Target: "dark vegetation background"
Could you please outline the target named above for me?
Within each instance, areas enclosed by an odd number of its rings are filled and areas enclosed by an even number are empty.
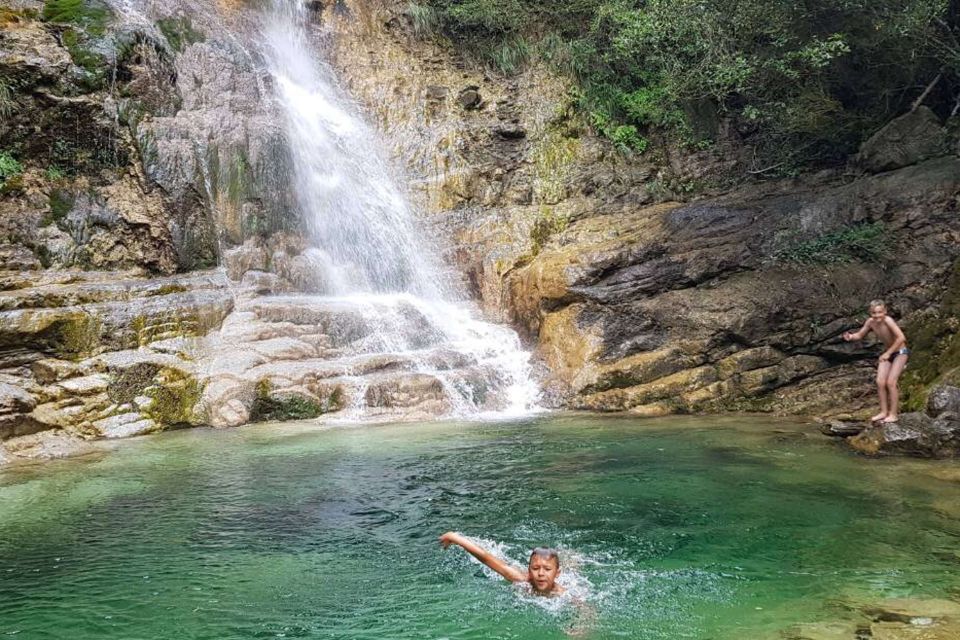
[[[441,33],[461,46],[467,55],[504,74],[514,74],[531,61],[542,60],[576,80],[575,102],[592,126],[624,151],[643,152],[654,136],[664,136],[681,145],[704,148],[726,136],[754,148],[754,168],[790,174],[806,168],[840,165],[863,140],[889,120],[909,110],[919,98],[945,120],[960,110],[960,0],[571,0],[551,2],[532,0],[416,0],[407,7],[416,32],[427,38]]]

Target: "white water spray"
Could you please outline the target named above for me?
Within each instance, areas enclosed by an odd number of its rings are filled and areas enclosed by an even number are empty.
[[[299,0],[276,0],[272,11],[265,19],[263,31],[264,54],[286,122],[298,204],[309,231],[318,287],[326,295],[356,304],[377,328],[375,340],[366,349],[402,354],[415,364],[416,371],[436,377],[443,385],[453,415],[473,415],[490,412],[520,414],[532,410],[538,393],[530,372],[529,355],[522,350],[518,336],[510,329],[478,320],[471,303],[455,293],[450,272],[443,268],[431,247],[425,244],[405,195],[397,185],[375,133],[360,119],[349,99],[338,88],[331,69],[313,56],[308,29],[308,13]],[[437,363],[438,344],[441,351],[453,352],[467,361],[463,368]]]

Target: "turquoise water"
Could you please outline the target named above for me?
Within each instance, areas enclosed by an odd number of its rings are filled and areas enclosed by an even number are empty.
[[[803,427],[749,418],[677,418],[654,420],[565,415],[507,424],[440,424],[325,429],[303,424],[257,426],[230,431],[191,430],[126,442],[107,454],[0,472],[0,633],[20,638],[350,638],[564,638],[572,627],[591,638],[701,639],[774,638],[789,625],[847,616],[845,604],[897,596],[954,597],[960,587],[960,484],[933,477],[957,463],[860,459]],[[440,550],[435,538],[449,528],[496,543],[519,563],[533,545],[561,546],[568,582],[588,594],[582,606],[530,598],[488,575],[459,549]]]

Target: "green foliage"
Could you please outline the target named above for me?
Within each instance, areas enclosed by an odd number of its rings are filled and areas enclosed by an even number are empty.
[[[203,34],[195,29],[189,17],[173,17],[156,20],[156,24],[174,51],[180,52],[184,50],[186,46],[204,41]]]
[[[108,6],[99,0],[46,0],[42,12],[42,16],[45,21],[53,23],[74,25],[92,36],[98,36],[103,35],[107,23],[111,15]]]
[[[66,177],[66,172],[61,168],[57,165],[51,165],[46,169],[45,174],[46,178],[51,181],[57,181],[61,180]]]
[[[90,91],[102,87],[106,79],[109,63],[104,55],[96,51],[93,42],[105,34],[107,24],[112,15],[108,5],[101,0],[46,0],[42,13],[43,20],[50,23],[64,25],[61,35],[61,42],[70,55],[74,64],[86,71],[87,75],[83,83]]]
[[[537,56],[574,78],[579,84],[579,106],[597,130],[625,150],[643,150],[648,130],[666,131],[682,142],[695,146],[715,135],[717,116],[727,117],[758,152],[757,161],[786,173],[802,165],[839,162],[876,128],[905,110],[937,73],[945,73],[950,87],[960,83],[960,27],[950,22],[949,0],[813,0],[799,4],[793,0],[574,0],[562,3],[545,3],[532,0],[421,0],[418,11],[432,10],[430,21],[480,59],[506,73],[513,73],[527,57]],[[947,90],[929,95],[927,101],[948,111],[955,96]]]
[[[439,28],[439,17],[435,9],[428,5],[421,4],[414,2],[410,2],[407,7],[406,13],[412,23],[415,34],[422,36],[434,33]]]
[[[11,179],[19,176],[23,171],[23,165],[8,152],[4,151],[0,151],[0,186]]]
[[[847,263],[856,261],[867,262],[880,262],[888,256],[888,238],[882,223],[876,222],[850,226],[819,237],[814,239],[789,245],[777,253],[777,257],[780,261],[812,265],[817,264],[821,265]]]

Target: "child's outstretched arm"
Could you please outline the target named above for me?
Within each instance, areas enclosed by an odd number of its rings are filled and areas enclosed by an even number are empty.
[[[445,548],[452,544],[458,545],[486,565],[511,582],[527,582],[527,575],[518,569],[511,566],[493,555],[483,548],[456,532],[447,532],[439,537],[440,544]]]
[[[859,340],[863,339],[870,330],[869,319],[868,319],[861,328],[861,329],[855,332],[847,331],[843,333],[843,339],[847,341],[852,341]]]

